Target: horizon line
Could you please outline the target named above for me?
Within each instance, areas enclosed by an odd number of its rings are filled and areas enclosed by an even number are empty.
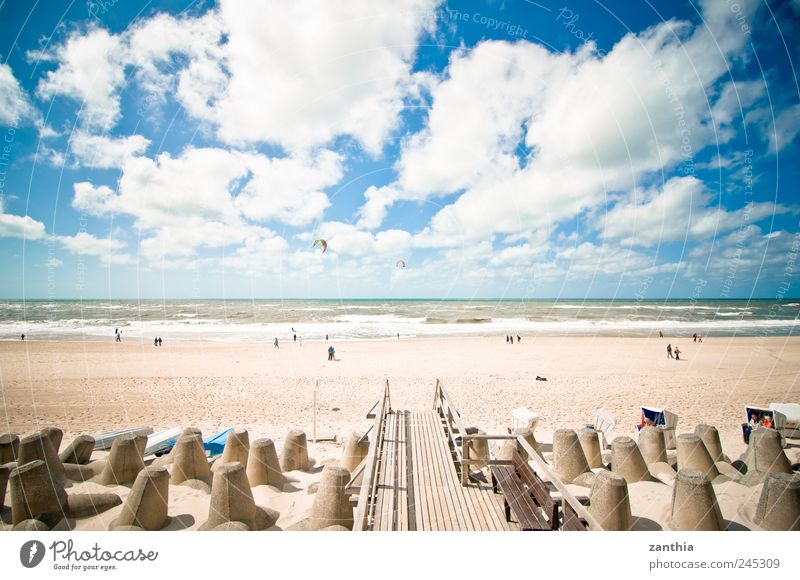
[[[495,302],[512,301],[516,302],[567,301],[612,301],[619,300],[639,302],[668,301],[688,301],[692,302],[727,301],[768,301],[779,302],[800,300],[800,296],[766,297],[736,297],[714,298],[672,297],[654,297],[645,299],[636,297],[543,297],[539,298],[489,297],[455,297],[451,298],[431,297],[408,298],[382,297],[361,298],[347,297],[329,298],[309,297],[183,297],[72,297],[62,298],[40,297],[24,298],[0,297],[0,300],[17,301],[46,302],[69,301],[75,302],[86,301],[162,301],[166,300],[227,301],[345,301],[412,301]]]

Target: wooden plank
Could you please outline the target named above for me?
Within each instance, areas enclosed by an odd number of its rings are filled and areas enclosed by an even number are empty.
[[[443,507],[444,499],[440,494],[440,488],[434,464],[434,457],[432,446],[435,442],[429,428],[429,420],[432,413],[420,413],[420,417],[421,455],[423,462],[422,474],[424,478],[424,489],[428,497],[429,513],[431,517],[429,524],[431,530],[436,531],[448,529]]]
[[[416,527],[418,508],[415,492],[416,480],[414,472],[413,451],[413,441],[411,437],[411,429],[412,413],[408,411],[404,411],[405,439],[406,455],[406,474],[405,479],[407,494],[407,523],[409,531],[417,531]]]
[[[406,423],[406,412],[397,412],[397,428],[396,432],[397,444],[397,467],[395,480],[396,512],[396,520],[397,524],[395,529],[405,531],[409,530],[408,521],[408,491],[407,484],[408,482],[406,456],[407,458]]]
[[[390,531],[394,529],[394,493],[395,437],[394,432],[396,424],[396,413],[388,413],[384,429],[384,443],[382,448],[376,506],[376,520],[373,528],[382,531]]]
[[[429,420],[429,425],[434,443],[432,450],[434,451],[435,467],[437,469],[441,492],[445,499],[444,507],[446,520],[454,530],[466,530],[470,528],[465,519],[462,507],[463,501],[460,501],[455,492],[456,475],[441,418],[438,413],[433,413]]]
[[[425,489],[425,478],[423,461],[422,442],[422,437],[420,433],[420,429],[421,419],[418,412],[413,412],[411,416],[412,456],[413,461],[415,497],[417,528],[419,530],[427,530],[431,529],[429,522],[430,520],[428,495]]]
[[[377,463],[379,450],[382,443],[382,436],[383,422],[385,415],[387,399],[385,391],[380,411],[376,416],[374,424],[374,437],[370,444],[367,455],[365,471],[360,492],[356,511],[354,515],[354,531],[361,531],[369,529],[369,522],[368,522],[371,503],[370,495],[373,481],[376,475]]]

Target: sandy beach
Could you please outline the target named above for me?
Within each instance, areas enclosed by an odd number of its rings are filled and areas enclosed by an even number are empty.
[[[234,425],[248,430],[251,438],[272,437],[279,448],[288,430],[298,428],[312,434],[314,389],[318,380],[317,435],[336,436],[339,442],[310,444],[310,454],[320,464],[339,458],[342,438],[371,424],[365,415],[378,398],[385,380],[390,382],[393,408],[430,409],[437,377],[445,385],[461,411],[465,423],[494,433],[507,432],[513,407],[528,407],[540,416],[535,435],[541,442],[551,441],[555,428],[579,428],[593,422],[596,409],[603,406],[616,415],[618,424],[612,435],[633,435],[643,405],[664,407],[679,415],[678,433],[691,432],[699,422],[718,427],[726,454],[735,459],[744,451],[740,428],[744,405],[800,401],[800,338],[713,338],[697,344],[690,338],[615,338],[569,337],[527,338],[512,347],[501,337],[460,339],[334,342],[337,361],[327,361],[327,342],[283,342],[277,350],[271,343],[195,342],[165,342],[163,348],[140,342],[0,342],[0,376],[3,406],[1,431],[23,435],[54,424],[65,431],[64,444],[80,432],[92,434],[128,426],[148,426],[154,429],[195,426],[208,435]],[[284,494],[262,489],[255,496],[282,513],[281,528],[296,522],[314,499],[305,493]],[[631,487],[632,504],[658,522],[669,504],[670,487],[644,482]],[[205,507],[201,492],[181,488],[171,499],[192,507],[193,528],[201,523]],[[759,490],[733,485],[731,505],[737,505]],[[665,349],[668,343],[681,347],[681,361],[667,359]],[[103,527],[103,518],[80,522],[79,527]],[[800,461],[799,449],[793,446],[786,451],[792,463]],[[301,474],[297,484],[306,485],[320,476]]]

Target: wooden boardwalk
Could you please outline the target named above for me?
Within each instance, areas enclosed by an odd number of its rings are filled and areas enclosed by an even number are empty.
[[[387,412],[383,421],[382,444],[377,451],[374,498],[367,510],[366,529],[387,531],[396,530],[506,530],[517,529],[515,524],[505,520],[502,496],[492,492],[491,484],[472,481],[467,485],[462,485],[442,419],[436,411],[417,411],[398,410]]]

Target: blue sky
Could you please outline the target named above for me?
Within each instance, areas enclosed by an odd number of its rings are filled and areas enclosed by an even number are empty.
[[[800,238],[799,172],[800,93],[794,63],[799,62],[800,3],[744,0],[707,2],[437,2],[433,0],[202,2],[95,1],[36,4],[14,0],[0,3],[0,298],[100,298],[507,297],[733,298],[795,296]],[[310,245],[318,237],[329,242],[325,255]]]

